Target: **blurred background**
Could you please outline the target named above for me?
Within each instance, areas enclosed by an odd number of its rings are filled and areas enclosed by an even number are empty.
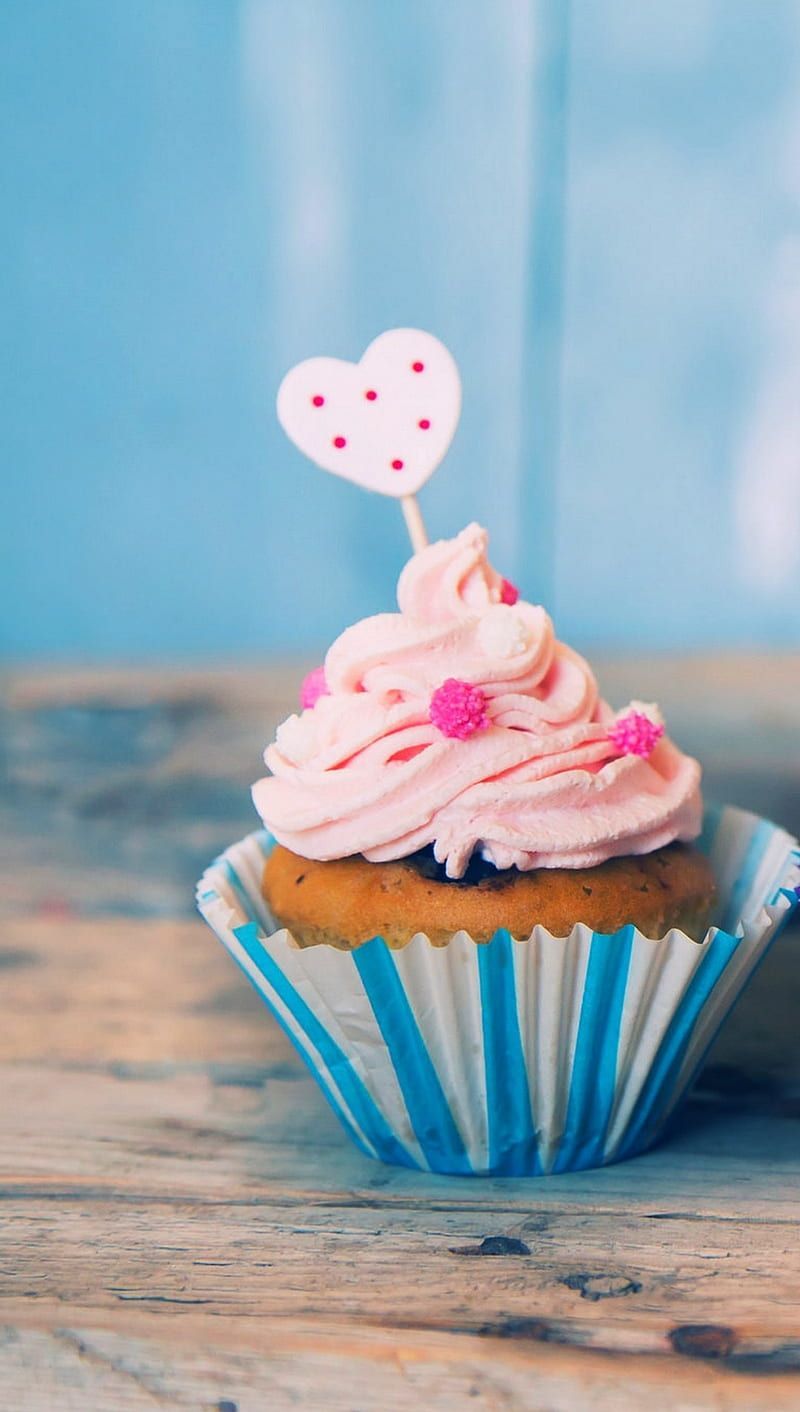
[[[398,507],[316,471],[282,436],[273,409],[281,374],[298,359],[321,352],[354,359],[381,329],[404,323],[431,329],[449,345],[463,369],[464,415],[452,452],[421,498],[431,535],[450,535],[473,517],[490,527],[495,564],[553,612],[561,635],[581,647],[624,651],[798,646],[800,635],[800,11],[795,0],[405,0],[401,6],[370,0],[6,0],[0,9],[2,428],[5,499],[0,604],[3,656],[30,662],[202,661],[316,653],[353,618],[389,607],[408,544]]]

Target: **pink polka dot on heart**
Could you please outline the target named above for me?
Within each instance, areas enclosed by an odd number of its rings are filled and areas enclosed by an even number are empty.
[[[418,360],[413,362],[411,366],[413,372],[418,373],[422,373],[424,370],[424,363]]]
[[[423,430],[427,430],[430,428],[431,424],[430,420],[427,418],[421,418],[418,423],[418,427]]]
[[[340,435],[333,438],[333,446],[338,449],[343,449],[346,445],[346,438]]]
[[[317,394],[312,397],[312,405],[318,408],[324,405],[326,399],[321,395]]]
[[[402,459],[396,458],[391,461],[391,468],[396,471],[402,470],[404,466],[404,463]]]

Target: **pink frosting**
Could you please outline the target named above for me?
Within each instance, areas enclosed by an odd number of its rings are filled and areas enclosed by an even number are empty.
[[[400,858],[430,844],[450,877],[461,877],[475,849],[498,868],[579,867],[595,865],[615,855],[644,853],[698,835],[701,820],[700,767],[663,736],[648,757],[622,753],[613,739],[614,712],[601,700],[588,663],[555,638],[550,618],[539,605],[503,603],[503,579],[488,565],[486,531],[472,524],[454,539],[433,544],[411,558],[397,584],[400,613],[372,616],[347,630],[330,647],[324,666],[329,692],[310,709],[285,721],[264,756],[271,774],[254,785],[254,802],[265,824],[280,842],[305,857],[326,860],[360,853],[373,862]],[[450,677],[480,688],[486,699],[487,726],[462,739],[445,737],[428,716],[433,693]]]

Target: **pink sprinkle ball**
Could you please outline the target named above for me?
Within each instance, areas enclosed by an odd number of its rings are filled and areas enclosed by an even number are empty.
[[[324,666],[318,666],[308,673],[301,684],[300,697],[301,706],[303,710],[313,708],[320,697],[330,694],[329,688],[326,680]]]
[[[434,692],[430,701],[429,718],[434,726],[446,737],[465,740],[477,731],[485,729],[489,724],[487,713],[487,698],[481,688],[459,679],[447,678]]]
[[[651,754],[655,746],[664,733],[664,724],[657,723],[641,712],[632,710],[617,719],[608,731],[608,737],[621,755],[635,755],[646,759]]]
[[[501,585],[501,602],[506,605],[513,606],[519,601],[519,589],[509,580],[503,577]]]

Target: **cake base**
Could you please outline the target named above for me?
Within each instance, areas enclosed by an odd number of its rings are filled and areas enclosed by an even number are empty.
[[[557,936],[566,936],[579,921],[597,932],[610,933],[632,923],[647,937],[659,939],[675,927],[699,942],[706,934],[716,896],[715,880],[707,858],[692,846],[673,844],[648,854],[617,858],[588,869],[499,870],[475,858],[463,879],[448,880],[429,849],[394,862],[372,863],[360,856],[328,861],[308,860],[277,844],[264,865],[262,892],[279,926],[288,928],[301,946],[325,944],[349,951],[379,935],[392,947],[403,947],[417,932],[424,931],[434,945],[444,945],[456,931],[465,930],[477,942],[487,942],[502,928],[517,938],[527,938],[538,924]]]

